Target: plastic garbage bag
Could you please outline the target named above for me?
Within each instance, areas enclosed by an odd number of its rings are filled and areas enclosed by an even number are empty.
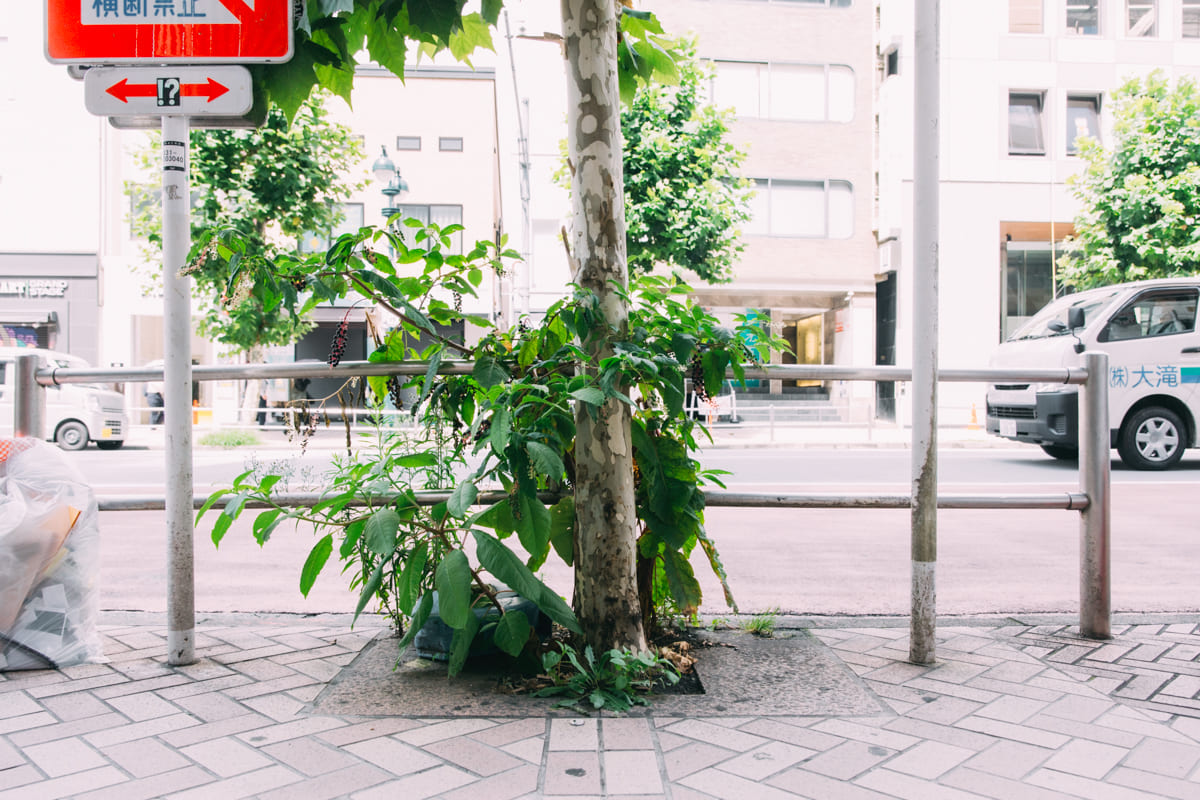
[[[57,447],[37,439],[0,439],[0,670],[55,668],[104,660],[97,624],[99,599],[99,533],[97,504],[91,491]]]

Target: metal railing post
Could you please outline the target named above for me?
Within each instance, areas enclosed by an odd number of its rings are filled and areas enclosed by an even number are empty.
[[[39,365],[39,357],[35,354],[21,354],[15,358],[14,437],[44,438],[45,400],[45,389],[37,383],[36,376]]]
[[[1110,428],[1108,402],[1108,354],[1101,352],[1087,352],[1085,360],[1087,380],[1081,390],[1079,403],[1080,489],[1088,498],[1088,505],[1080,514],[1080,631],[1082,636],[1097,639],[1111,639],[1110,523],[1111,519],[1110,485],[1111,477]]]

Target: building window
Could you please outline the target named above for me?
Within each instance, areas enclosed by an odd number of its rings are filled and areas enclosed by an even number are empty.
[[[1181,35],[1184,38],[1200,38],[1200,0],[1181,0],[1182,4]]]
[[[439,137],[439,151],[463,152],[463,138],[459,137]]]
[[[1009,96],[1008,135],[1008,151],[1010,155],[1045,155],[1045,150],[1042,121],[1043,99],[1042,93],[1010,92]]]
[[[899,63],[898,46],[892,45],[883,53],[883,69],[885,78],[899,74]]]
[[[1070,34],[1087,35],[1096,35],[1100,34],[1099,23],[1099,0],[1067,0],[1066,7],[1066,32]]]
[[[1131,37],[1155,37],[1157,33],[1157,0],[1126,0],[1127,35]]]
[[[854,117],[855,76],[850,67],[842,65],[770,63],[764,62],[715,61],[716,71],[709,94],[714,105],[733,108],[737,117],[795,121],[821,121],[848,122]]]
[[[854,208],[852,184],[839,180],[817,181],[803,181],[772,179],[757,179],[755,196],[751,199],[751,219],[746,228],[748,234],[783,237],[844,239],[852,236],[854,227]]]
[[[401,220],[415,219],[424,224],[434,223],[442,228],[452,225],[461,225],[463,221],[463,207],[459,205],[400,205],[400,212]],[[463,251],[462,231],[457,231],[450,235],[452,254],[461,255]]]
[[[1099,116],[1100,98],[1095,95],[1068,95],[1067,100],[1066,127],[1066,154],[1075,156],[1078,152],[1077,140],[1081,137],[1088,137],[1099,140],[1100,136],[1099,125]]]
[[[1045,305],[1055,298],[1055,278],[1054,261],[1056,253],[1052,244],[1048,242],[1010,242],[1006,242],[1006,249],[1001,334],[1002,340],[1007,340],[1009,336]]]
[[[1021,34],[1041,34],[1043,30],[1043,7],[1042,0],[1009,0],[1009,32]]]
[[[417,136],[397,136],[395,149],[399,151],[421,151],[421,137]]]

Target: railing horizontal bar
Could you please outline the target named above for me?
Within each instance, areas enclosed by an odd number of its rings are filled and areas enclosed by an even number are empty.
[[[707,506],[741,508],[864,508],[903,509],[910,507],[910,496],[905,494],[778,494],[709,491],[705,493]],[[1081,493],[1064,492],[1051,494],[943,494],[938,496],[938,508],[964,510],[1007,509],[1085,510],[1089,504],[1088,496]],[[106,496],[98,498],[99,511],[163,510],[165,504],[162,496]],[[310,508],[332,496],[320,493],[287,493],[274,496],[280,506],[292,508]],[[421,505],[433,505],[449,500],[449,492],[423,492],[416,495]],[[477,504],[482,506],[500,501],[508,495],[503,492],[481,492],[477,498]],[[538,495],[543,502],[552,503],[562,496],[551,493]],[[371,497],[370,502],[381,503],[394,499],[395,495]],[[360,498],[348,504],[355,507],[368,506],[368,498]],[[266,508],[267,504],[256,501],[247,501],[246,508]],[[205,497],[196,495],[193,506],[198,509],[207,501]]]
[[[348,379],[355,376],[425,375],[429,362],[420,361],[377,363],[362,361],[345,361],[334,367],[319,361],[266,364],[194,366],[191,374],[195,382],[255,379],[338,378]],[[767,365],[745,369],[744,374],[747,379],[886,381],[910,382],[913,370],[906,367],[861,367],[830,365]],[[941,369],[938,374],[939,380],[949,382],[1022,382],[1083,384],[1088,376],[1084,368],[1049,368]],[[37,371],[37,382],[44,386],[77,383],[107,382],[132,383],[162,380],[162,370],[141,368],[100,368],[74,369],[56,368]],[[471,374],[473,361],[443,361],[438,370],[440,374]],[[732,370],[726,376],[733,379]]]

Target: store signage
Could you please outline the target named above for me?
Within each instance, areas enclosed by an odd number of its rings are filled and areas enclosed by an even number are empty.
[[[145,64],[260,63],[286,62],[293,53],[293,0],[46,0],[46,55],[51,62],[99,65]]]
[[[68,286],[68,281],[59,279],[0,279],[0,296],[33,298],[46,297],[64,297]]]

